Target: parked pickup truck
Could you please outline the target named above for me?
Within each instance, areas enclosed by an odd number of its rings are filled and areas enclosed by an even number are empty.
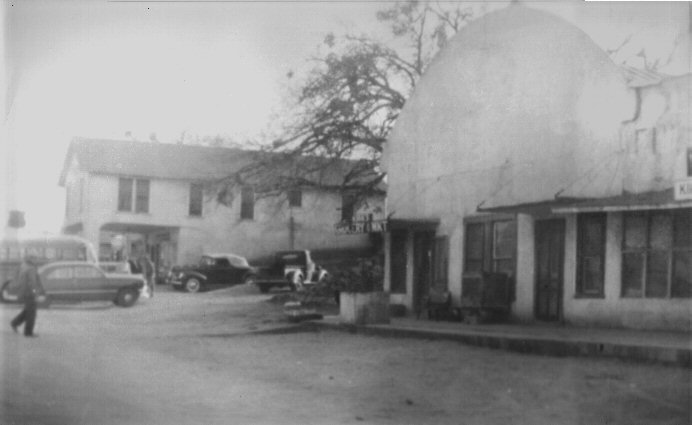
[[[293,250],[291,251],[280,251],[275,253],[272,264],[267,267],[260,267],[257,273],[256,284],[262,293],[267,293],[272,287],[287,287],[293,290],[300,289],[305,285],[310,285],[322,281],[327,275],[327,271],[313,262],[309,250]]]

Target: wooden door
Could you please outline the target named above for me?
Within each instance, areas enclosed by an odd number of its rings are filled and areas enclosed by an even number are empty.
[[[562,302],[564,281],[563,276],[565,222],[561,219],[537,221],[535,227],[535,244],[536,254],[535,258],[536,270],[535,295],[535,314],[537,319],[548,321],[558,321],[562,319]]]
[[[432,258],[435,235],[435,232],[429,231],[423,231],[414,233],[414,267],[413,304],[416,311],[420,308],[422,299],[428,292],[432,284]]]

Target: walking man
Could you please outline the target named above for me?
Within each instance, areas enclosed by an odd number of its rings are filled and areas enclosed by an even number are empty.
[[[37,302],[40,297],[45,297],[45,292],[40,282],[34,257],[30,255],[26,255],[20,269],[17,279],[20,300],[24,302],[24,308],[11,322],[11,326],[16,333],[18,327],[24,324],[24,335],[27,337],[35,337],[34,329],[37,313]]]

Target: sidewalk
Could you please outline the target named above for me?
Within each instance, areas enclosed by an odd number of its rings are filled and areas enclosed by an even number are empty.
[[[381,336],[449,340],[471,345],[525,353],[555,356],[588,356],[611,357],[632,361],[666,364],[692,368],[692,334],[683,332],[665,332],[618,329],[584,328],[551,324],[486,324],[472,325],[455,322],[433,321],[425,319],[405,318],[392,318],[390,324],[358,326],[343,324],[339,316],[326,316],[323,320],[309,322],[319,326]]]

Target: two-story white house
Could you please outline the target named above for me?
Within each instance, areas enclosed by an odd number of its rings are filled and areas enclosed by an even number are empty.
[[[203,252],[232,252],[252,260],[265,258],[275,251],[285,249],[309,249],[319,251],[366,251],[372,247],[372,238],[367,234],[344,234],[336,231],[336,223],[363,215],[382,215],[384,206],[384,191],[355,206],[350,195],[339,190],[338,176],[334,175],[332,188],[327,180],[320,189],[306,187],[283,196],[260,198],[254,194],[253,186],[244,186],[235,193],[228,193],[225,205],[218,202],[212,185],[248,163],[255,153],[238,149],[160,143],[76,138],[70,145],[59,182],[66,190],[66,203],[64,232],[83,236],[98,246],[100,259],[109,259],[134,254],[144,246],[155,261],[163,266],[194,262]]]
[[[516,321],[551,321],[584,325],[680,330],[692,329],[692,110],[692,73],[672,77],[621,69],[581,30],[555,16],[519,4],[480,17],[456,34],[434,60],[406,104],[386,145],[383,163],[388,175],[387,213],[390,219],[386,245],[386,285],[393,301],[415,310],[431,287],[448,288],[456,305],[460,305],[465,284],[480,272],[506,272],[514,283],[510,317]]]

